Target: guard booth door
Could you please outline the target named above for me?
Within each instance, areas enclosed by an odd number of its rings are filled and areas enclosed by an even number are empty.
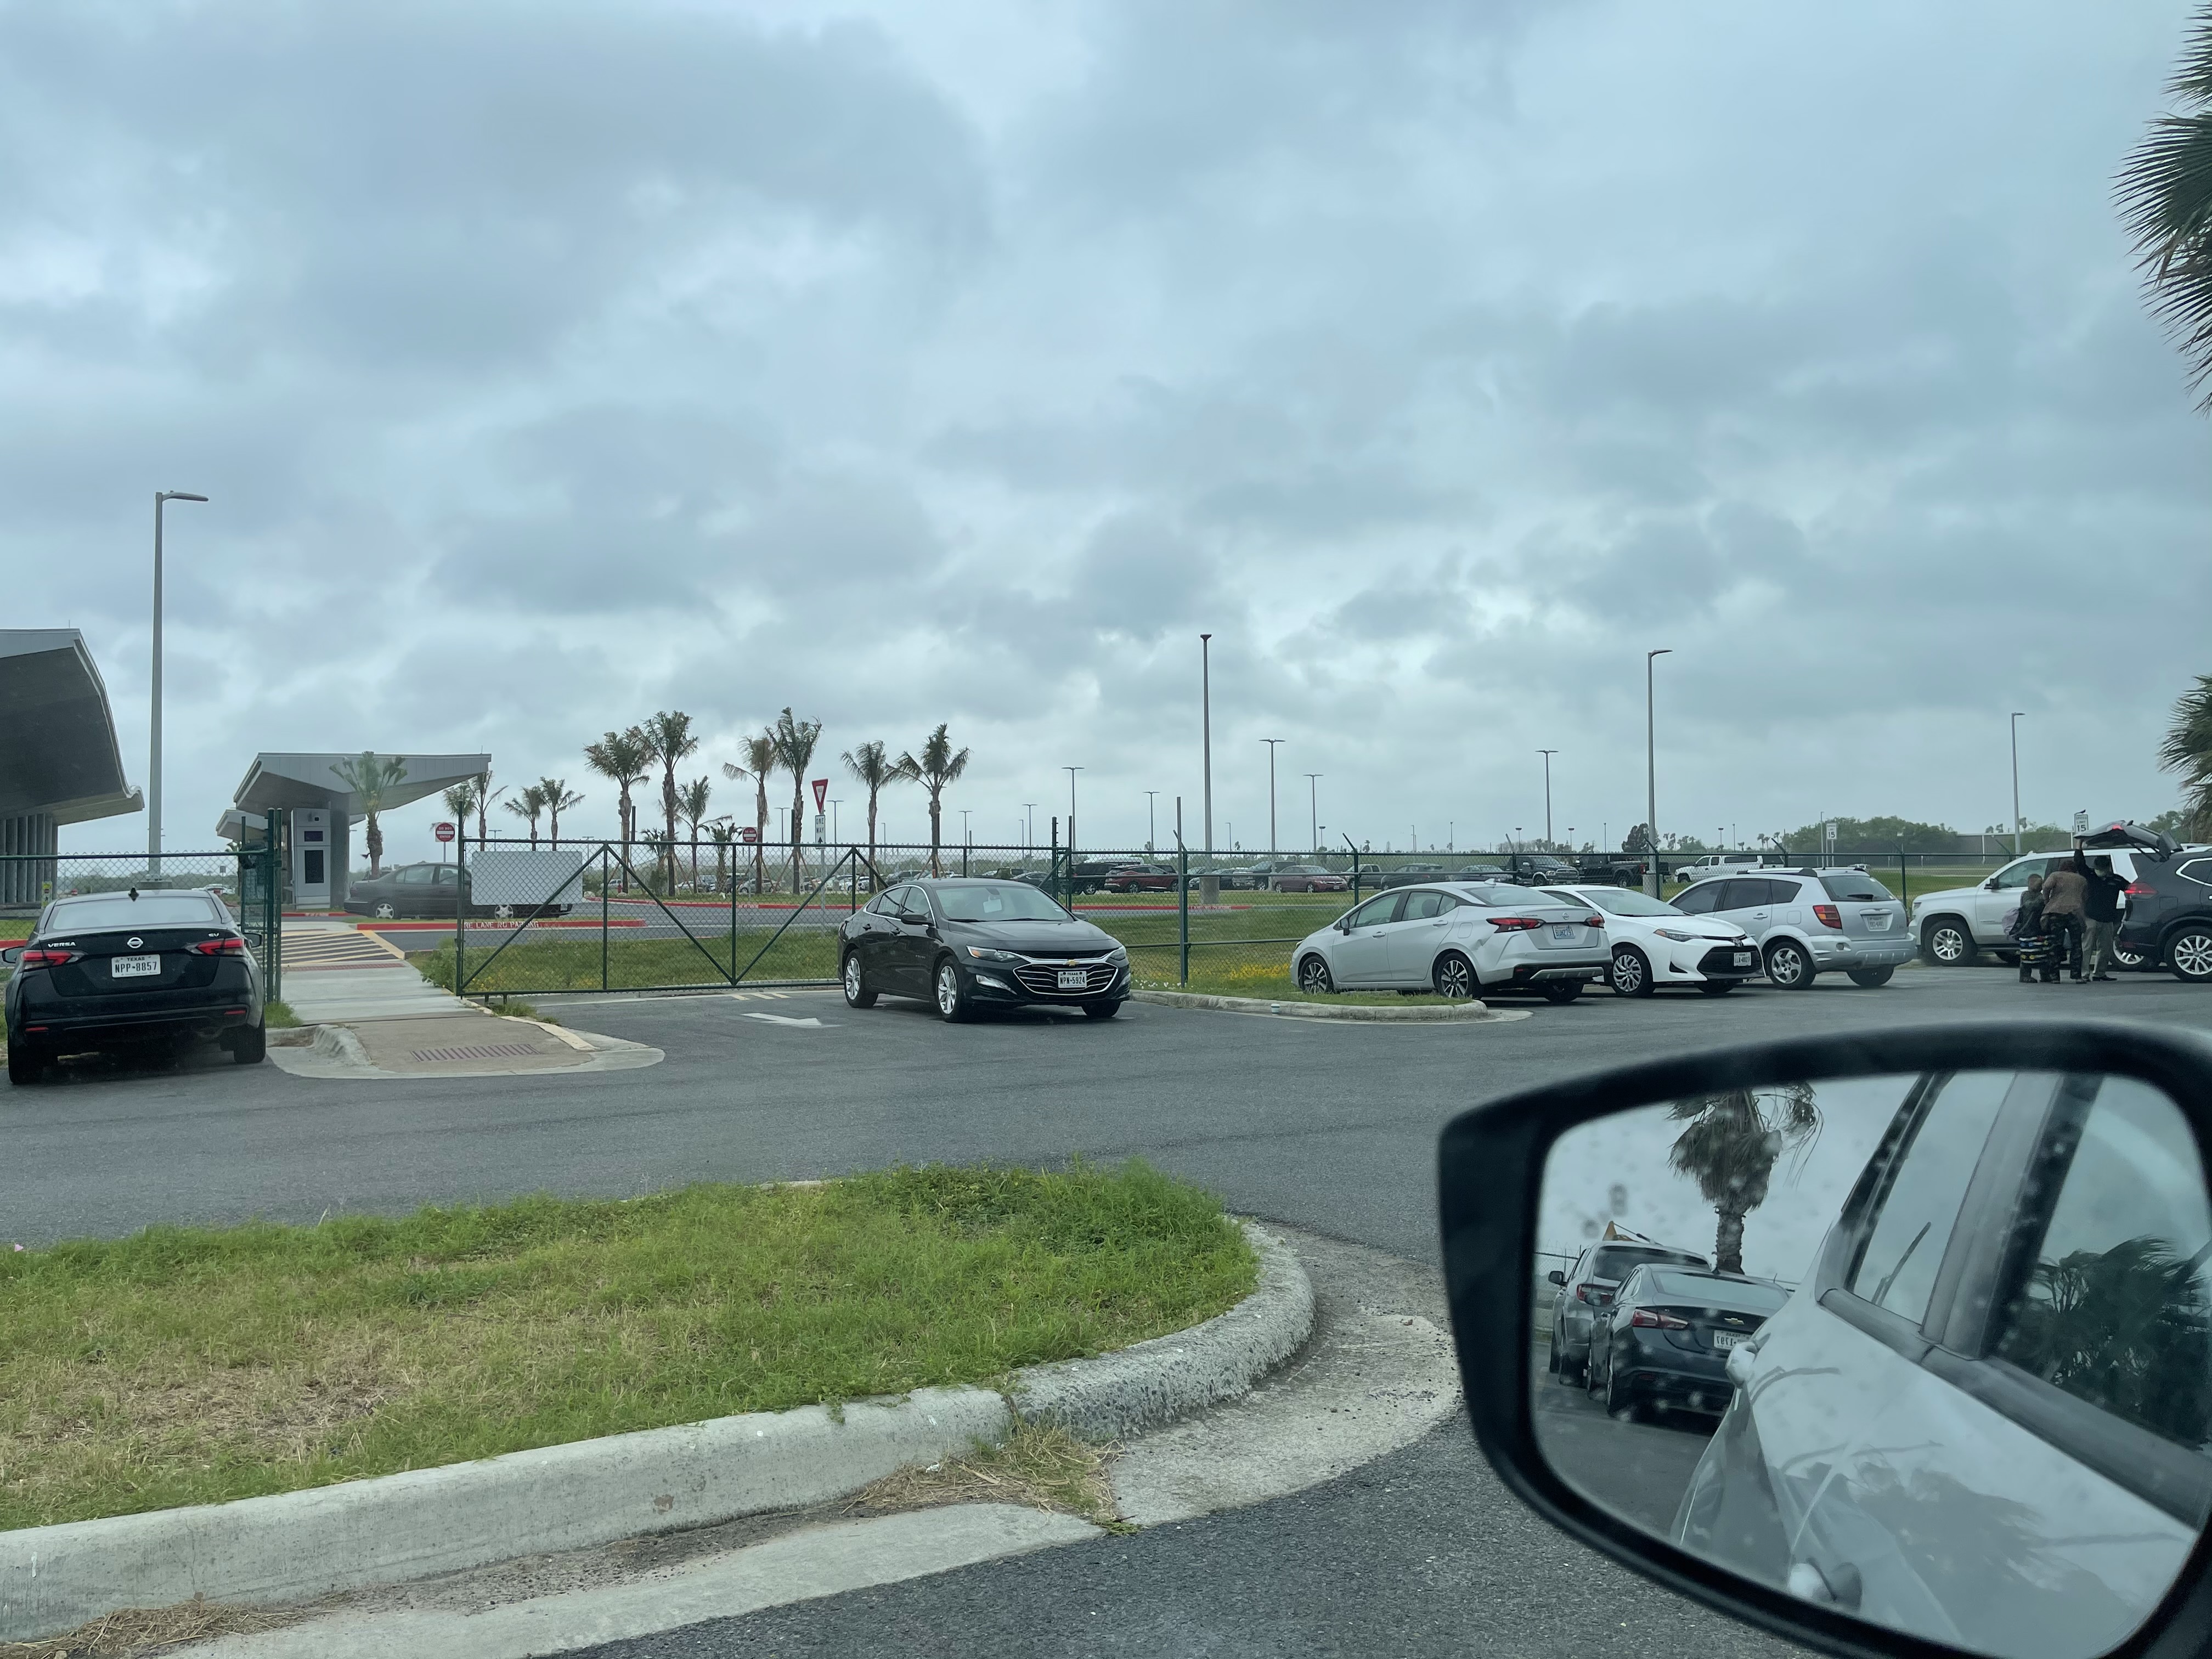
[[[331,898],[331,860],[333,850],[331,836],[331,811],[328,809],[299,809],[290,812],[290,873],[293,901],[301,909],[328,909]]]

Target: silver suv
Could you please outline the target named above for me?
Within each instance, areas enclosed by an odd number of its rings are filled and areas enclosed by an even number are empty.
[[[1915,954],[1916,944],[1907,927],[1905,908],[1876,879],[1863,871],[1801,869],[1711,878],[1690,887],[1671,900],[1676,908],[1692,915],[1710,915],[1741,927],[1762,951],[1767,980],[1778,989],[1807,989],[1820,972],[1842,969],[1859,986],[1879,987]]]

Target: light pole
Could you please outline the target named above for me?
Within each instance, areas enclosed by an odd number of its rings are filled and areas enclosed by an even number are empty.
[[[1276,748],[1285,740],[1272,738],[1261,739],[1268,748],[1270,792],[1270,828],[1269,851],[1272,857],[1279,851],[1279,842],[1276,817]]]
[[[1201,633],[1202,706],[1203,828],[1206,868],[1201,878],[1201,902],[1210,906],[1218,902],[1219,886],[1213,860],[1212,802],[1210,731],[1210,633]]]
[[[836,844],[840,839],[838,810],[842,804],[841,800],[834,799],[829,802],[831,813],[831,825],[830,840],[833,844]]]
[[[1559,751],[1555,749],[1544,749],[1538,751],[1544,758],[1545,797],[1546,809],[1546,840],[1548,847],[1553,840],[1553,822],[1550,757]]]
[[[1144,791],[1147,797],[1148,804],[1148,836],[1146,848],[1147,853],[1156,851],[1157,826],[1156,822],[1156,799],[1158,791],[1155,790]]]
[[[161,872],[162,800],[163,612],[164,609],[163,509],[167,501],[176,500],[205,503],[207,496],[188,492],[165,490],[155,493],[151,665],[149,769],[147,794],[149,815],[149,874],[157,879]]]
[[[1318,823],[1317,811],[1317,781],[1321,774],[1306,774],[1310,782],[1310,819],[1313,838],[1312,844],[1316,854],[1322,849],[1321,828]]]
[[[1656,729],[1654,693],[1654,665],[1657,654],[1672,654],[1672,647],[1647,651],[1647,811],[1646,830],[1649,843],[1646,854],[1645,890],[1648,895],[1656,898],[1660,891],[1658,841],[1656,822]]]
[[[2013,711],[2010,715],[2012,775],[2014,852],[2016,858],[2021,855],[2022,848],[2022,819],[2020,804],[2017,722],[2026,711]]]
[[[1025,850],[1034,850],[1034,811],[1035,803],[1024,803],[1026,815],[1024,838]]]
[[[1076,774],[1084,767],[1064,765],[1061,769],[1070,773],[1070,810],[1068,825],[1067,846],[1070,851],[1072,867],[1073,851],[1076,844]]]

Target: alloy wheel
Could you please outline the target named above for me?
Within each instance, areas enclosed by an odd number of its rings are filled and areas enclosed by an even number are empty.
[[[1786,942],[1770,948],[1766,958],[1767,974],[1770,981],[1778,988],[1787,989],[1802,988],[1809,982],[1811,976],[1810,967],[1799,946]]]
[[[2175,936],[2168,949],[2169,962],[2176,976],[2193,981],[2212,980],[2212,932],[2192,928]]]
[[[1926,946],[1929,956],[1939,965],[1962,965],[1971,955],[1970,943],[1962,924],[1943,921],[1932,926],[1926,935]]]
[[[1334,992],[1333,980],[1326,963],[1317,957],[1309,957],[1300,966],[1298,982],[1301,989],[1310,994],[1328,994]]]
[[[1465,957],[1453,951],[1442,958],[1435,969],[1435,988],[1438,994],[1455,1000],[1470,999],[1474,994],[1473,966]]]
[[[1625,946],[1613,953],[1608,974],[1610,987],[1618,996],[1640,996],[1650,994],[1654,988],[1649,965],[1641,953],[1632,947]]]
[[[940,1015],[948,1020],[954,1018],[960,1006],[960,989],[957,979],[957,969],[948,961],[939,966],[935,980],[936,1004]]]

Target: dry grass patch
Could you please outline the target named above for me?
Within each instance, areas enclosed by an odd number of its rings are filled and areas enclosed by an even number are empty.
[[[258,1607],[211,1602],[198,1597],[188,1602],[158,1609],[120,1609],[58,1636],[28,1643],[0,1643],[0,1659],[132,1659],[181,1644],[226,1635],[248,1634],[277,1628],[306,1616],[304,1610]]]
[[[1021,1366],[1113,1349],[1210,1318],[1251,1291],[1257,1261],[1214,1197],[1137,1164],[1115,1171],[906,1169],[799,1188],[699,1187],[626,1202],[565,1202],[541,1197],[494,1207],[423,1211],[400,1219],[349,1217],[307,1228],[171,1229],[0,1257],[0,1528],[21,1527],[293,1490],[643,1428],[1000,1377]]]
[[[1107,1472],[1112,1449],[1096,1446],[1055,1425],[1018,1423],[1008,1440],[997,1447],[978,1444],[968,1457],[896,1472],[853,1495],[843,1506],[849,1511],[885,1513],[957,1504],[1009,1503],[1072,1514],[1103,1527],[1120,1528]]]

